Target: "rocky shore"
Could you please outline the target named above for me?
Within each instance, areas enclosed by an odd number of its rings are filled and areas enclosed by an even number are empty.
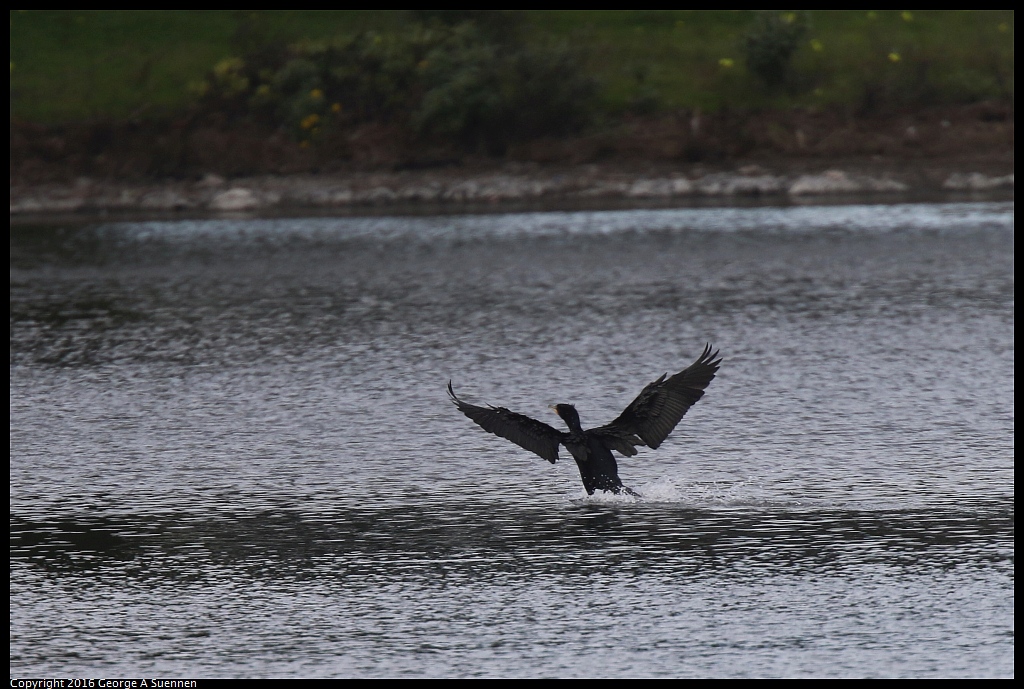
[[[51,216],[96,216],[154,214],[202,215],[228,213],[271,214],[305,212],[376,212],[414,208],[451,212],[489,206],[592,207],[650,203],[731,203],[753,198],[800,201],[824,197],[936,198],[945,195],[979,194],[1013,196],[1014,182],[1013,168],[978,170],[966,165],[918,165],[907,167],[857,164],[776,171],[758,164],[746,164],[733,169],[673,168],[623,169],[595,164],[554,168],[528,164],[506,164],[494,170],[447,169],[319,175],[262,176],[228,179],[210,173],[199,181],[129,182],[80,178],[72,184],[10,186],[10,212],[12,221]]]
[[[212,122],[211,115],[168,121],[87,122],[48,126],[14,121],[11,128],[10,221],[30,223],[46,217],[206,216],[233,212],[253,215],[486,212],[494,210],[763,203],[894,201],[952,198],[1012,198],[1014,186],[1014,124],[1012,104],[989,102],[858,117],[839,109],[701,113],[697,111],[626,117],[619,123],[565,138],[531,140],[513,146],[498,158],[452,146],[410,139],[392,124],[368,123],[333,132],[307,148],[274,129],[251,122]]]

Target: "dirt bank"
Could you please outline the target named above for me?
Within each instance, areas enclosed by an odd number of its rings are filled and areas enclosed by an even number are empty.
[[[1012,195],[1014,184],[1014,127],[1012,107],[987,104],[868,118],[809,112],[702,115],[699,111],[627,120],[614,127],[568,139],[534,141],[512,148],[499,158],[472,155],[438,143],[409,141],[398,131],[379,124],[336,133],[306,148],[275,132],[242,123],[217,123],[199,115],[163,123],[113,123],[57,127],[11,124],[11,219],[60,214],[200,214],[230,212],[273,213],[310,211],[337,212],[416,207],[440,211],[493,206],[600,206],[635,203],[733,202],[745,198],[806,199],[820,197],[934,198],[952,194]]]

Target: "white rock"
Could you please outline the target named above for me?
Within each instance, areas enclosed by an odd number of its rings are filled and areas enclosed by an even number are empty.
[[[861,182],[866,190],[871,192],[894,193],[904,192],[909,189],[908,185],[898,181],[889,179],[865,178]]]
[[[736,195],[749,196],[777,194],[783,192],[783,185],[781,179],[771,175],[746,176],[729,173],[715,173],[702,178],[695,183],[697,191],[703,194],[713,196],[732,196]]]
[[[26,197],[19,200],[11,200],[10,214],[35,213],[70,213],[84,209],[84,200],[76,197],[66,198]]]
[[[990,177],[978,172],[970,173],[954,173],[944,182],[943,187],[952,190],[979,191],[1000,188],[1014,188],[1014,175]]]
[[[479,185],[473,181],[467,180],[455,184],[450,187],[441,194],[441,198],[447,201],[466,201],[475,200],[479,194]]]
[[[891,179],[864,177],[853,177],[840,170],[830,170],[818,175],[805,175],[798,178],[792,183],[789,189],[789,194],[797,196],[802,195],[819,195],[872,192],[887,193],[896,193],[908,191],[908,186],[901,182]]]
[[[409,187],[400,190],[399,197],[404,201],[424,201],[428,202],[437,201],[440,196],[440,185],[432,184]]]
[[[672,179],[671,183],[673,195],[687,195],[693,193],[694,187],[690,180],[682,177]]]
[[[240,187],[236,187],[217,194],[213,198],[208,206],[212,209],[222,211],[235,211],[248,210],[260,207],[261,203],[252,190]]]
[[[218,188],[224,185],[227,181],[222,177],[214,173],[207,173],[196,185],[197,187],[204,188]]]
[[[863,186],[852,179],[843,171],[836,170],[830,170],[821,174],[815,175],[804,175],[797,178],[790,186],[789,195],[809,195],[847,193],[856,193],[864,190]]]
[[[634,198],[643,198],[664,197],[672,195],[673,191],[673,185],[671,180],[663,179],[642,179],[634,182],[626,191],[626,196]]]

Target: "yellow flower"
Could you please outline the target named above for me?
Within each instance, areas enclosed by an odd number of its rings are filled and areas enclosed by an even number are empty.
[[[822,52],[824,48],[822,41],[818,39],[811,39],[810,44],[811,48],[816,52]]]
[[[890,62],[897,63],[901,61],[901,55],[897,52],[893,51],[888,54],[888,58]]]
[[[867,14],[867,18],[872,21],[877,19],[878,14],[874,11],[869,11]]]
[[[796,19],[796,15],[793,13],[787,13],[782,16],[785,23],[790,24],[794,23]]]
[[[332,104],[331,109],[332,112],[336,114],[341,112],[342,110],[342,106],[341,104],[336,102],[336,103]]]
[[[315,88],[310,91],[310,97],[314,100],[319,100],[323,98],[323,91]]]
[[[1009,29],[1009,25],[1005,22],[998,24],[998,31],[1006,33]]]
[[[905,21],[909,22],[913,20],[913,14],[909,11],[902,11],[901,14],[901,18]]]
[[[318,114],[313,113],[307,116],[301,121],[300,126],[303,129],[310,129],[319,123],[320,119]]]
[[[264,97],[269,95],[271,91],[270,86],[266,84],[262,84],[257,88],[256,93],[259,96]]]
[[[226,58],[215,65],[213,69],[214,75],[219,78],[224,78],[234,73],[241,71],[244,67],[244,62],[238,58]]]
[[[719,61],[719,65],[724,68],[730,68],[734,66],[734,60],[730,58],[721,58]]]

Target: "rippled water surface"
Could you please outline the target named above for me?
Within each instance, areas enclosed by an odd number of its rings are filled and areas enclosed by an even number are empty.
[[[1014,239],[1012,202],[983,204],[669,210],[353,219],[210,220],[10,229],[10,375],[11,675],[375,676],[1012,676],[1014,672]],[[467,401],[505,406],[558,425],[547,405],[573,401],[588,427],[611,421],[649,380],[689,365],[708,341],[725,357],[718,377],[663,447],[620,462],[620,475],[641,497],[586,496],[571,460],[552,465],[472,425],[445,398],[448,379]]]

